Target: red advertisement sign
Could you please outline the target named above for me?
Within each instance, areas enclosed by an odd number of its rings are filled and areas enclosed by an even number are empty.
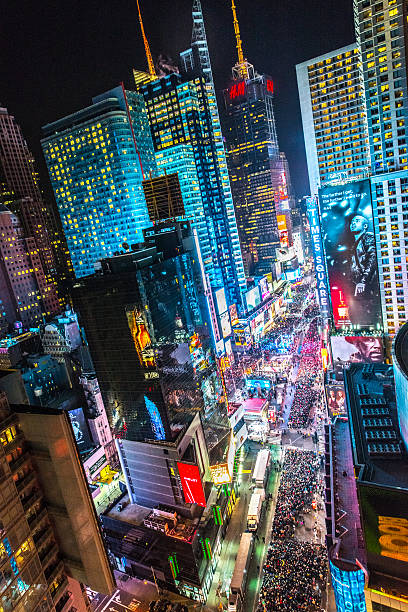
[[[177,464],[186,503],[195,503],[201,506],[206,507],[206,502],[202,484],[198,466],[179,462]]]

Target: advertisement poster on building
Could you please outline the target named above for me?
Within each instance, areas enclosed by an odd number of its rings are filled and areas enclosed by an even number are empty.
[[[270,291],[268,281],[266,277],[260,279],[259,285],[261,293],[261,299],[263,300],[268,297],[269,297],[270,293]]]
[[[342,416],[347,415],[347,410],[345,400],[345,394],[344,385],[341,383],[334,383],[326,386],[326,393],[329,412],[331,418],[338,416]]]
[[[72,428],[74,433],[76,445],[80,453],[88,451],[92,446],[90,435],[87,424],[85,418],[84,413],[82,408],[77,408],[68,412],[70,419]]]
[[[183,491],[186,503],[195,503],[201,506],[206,506],[206,501],[198,466],[190,464],[178,462],[177,465],[181,481]]]
[[[252,310],[261,303],[261,299],[260,295],[259,288],[258,286],[251,288],[245,295],[246,297],[246,302],[248,311]]]
[[[223,288],[216,291],[215,294],[217,304],[218,312],[220,315],[225,312],[227,311],[227,305],[225,293],[225,289]]]
[[[233,327],[239,321],[238,316],[237,308],[236,304],[232,304],[229,309],[231,324]]]
[[[372,207],[370,184],[369,179],[333,186],[328,186],[320,189],[319,194],[321,213],[323,242],[325,251],[334,321],[336,328],[354,326],[376,328],[381,324],[381,310]]]
[[[220,317],[221,328],[223,337],[224,338],[231,336],[232,330],[230,324],[229,316],[228,311],[225,311]]]
[[[407,542],[408,526],[408,495],[405,491],[389,490],[383,487],[361,485],[359,490],[362,524],[367,553],[368,569],[370,573],[374,570],[381,573],[401,578],[405,581],[408,574],[408,546]]]
[[[330,340],[333,360],[333,366],[335,370],[336,380],[343,380],[343,368],[348,366],[352,363],[382,363],[384,360],[384,354],[382,338],[377,336],[331,336]]]

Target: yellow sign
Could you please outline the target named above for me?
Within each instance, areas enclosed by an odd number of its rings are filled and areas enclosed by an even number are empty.
[[[218,464],[210,467],[211,474],[214,484],[218,485],[230,483],[232,482],[232,477],[229,472],[227,462],[222,464]]]

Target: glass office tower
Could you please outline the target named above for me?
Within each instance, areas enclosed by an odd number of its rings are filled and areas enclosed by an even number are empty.
[[[354,179],[366,178],[370,165],[366,108],[363,84],[361,77],[361,58],[359,46],[355,43],[298,64],[296,69],[307,161],[311,195],[317,195],[319,187],[340,172],[347,178]]]
[[[194,240],[188,221],[173,225],[158,224],[150,230],[145,230],[146,241],[141,249],[114,258],[103,260],[101,272],[83,280],[74,287],[73,299],[84,325],[101,390],[116,436],[135,441],[174,442],[187,428],[197,413],[206,421],[211,417],[214,431],[210,434],[216,436],[218,422],[222,429],[226,423],[225,408],[221,408],[222,392],[216,373],[216,366],[211,341],[211,326],[200,267],[194,246]]]
[[[367,101],[367,117],[371,160],[373,208],[384,328],[392,336],[408,317],[408,280],[406,256],[408,236],[408,163],[407,140],[408,104],[406,50],[408,31],[406,4],[400,0],[391,0],[385,3],[368,0],[354,0],[354,11],[357,42],[361,49],[364,87]]]
[[[187,216],[197,230],[205,271],[214,290],[225,286],[229,304],[236,303],[241,306],[241,294],[246,288],[245,277],[223,141],[202,12],[199,0],[195,0],[193,6],[193,31],[191,48],[180,54],[182,74],[173,74],[145,85],[140,89],[146,102],[158,168],[163,171],[178,172]]]
[[[93,273],[95,262],[118,251],[123,243],[133,244],[143,240],[142,230],[150,225],[141,186],[143,178],[156,171],[152,142],[143,100],[139,94],[118,87],[93,99],[93,105],[44,127],[42,143],[44,154],[76,276],[79,277]]]
[[[273,80],[268,76],[255,73],[252,67],[252,72],[247,79],[232,82],[231,86],[224,92],[225,116],[225,131],[228,165],[246,274],[260,276],[271,272],[276,259],[276,249],[279,245],[277,217],[280,189],[286,187],[286,179],[281,181],[285,175],[283,161],[280,156],[273,109]]]

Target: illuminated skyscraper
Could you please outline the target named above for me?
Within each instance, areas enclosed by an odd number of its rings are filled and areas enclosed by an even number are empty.
[[[366,176],[370,166],[366,110],[364,89],[361,77],[361,58],[358,44],[352,44],[306,61],[296,66],[297,77],[311,195],[317,195],[319,187],[333,177],[335,173],[342,173],[345,178],[361,179]]]
[[[213,289],[225,286],[229,303],[241,303],[241,294],[245,289],[245,278],[223,142],[202,13],[199,0],[195,0],[193,7],[193,31],[191,48],[181,54],[182,75],[174,74],[152,82],[141,88],[146,102],[158,168],[172,173],[178,172],[187,216],[197,230],[205,269]]]
[[[233,79],[230,87],[224,91],[225,116],[224,129],[226,143],[228,167],[246,276],[260,276],[273,271],[273,265],[276,261],[276,250],[279,244],[277,215],[284,209],[289,210],[290,182],[286,159],[279,151],[273,107],[273,82],[271,76],[258,74],[252,65],[244,60],[235,7],[233,3],[234,26],[237,38],[238,62],[233,69]]]
[[[40,190],[33,156],[30,152],[25,141],[20,127],[13,116],[9,114],[6,108],[0,108],[0,200],[11,211],[17,215],[23,229],[25,237],[35,240],[35,247],[47,282],[50,286],[49,293],[56,291],[56,266],[52,243],[54,237],[54,233],[51,222],[51,211],[47,209]],[[59,305],[55,300],[56,308],[50,311],[52,315],[59,310]]]
[[[46,612],[63,612],[74,609],[83,612],[88,609],[89,602],[79,582],[108,594],[113,590],[114,581],[91,499],[76,449],[69,418],[64,412],[42,410],[25,405],[10,407],[4,392],[0,390],[0,457],[2,486],[0,510],[1,529],[0,534],[0,609],[9,612],[33,612],[39,610]],[[0,385],[12,374],[2,372]]]
[[[143,99],[139,94],[118,87],[92,99],[93,105],[44,127],[42,143],[44,154],[76,276],[79,277],[93,273],[95,262],[118,251],[124,243],[133,244],[143,240],[142,230],[150,224],[140,182],[151,173],[155,174],[156,168],[150,131]]]
[[[20,322],[25,327],[38,326],[43,320],[59,310],[59,304],[55,290],[55,286],[49,282],[44,271],[39,249],[34,238],[24,236],[23,230],[16,215],[10,212],[4,205],[0,204],[0,332],[4,333],[11,329],[16,322]]]
[[[187,221],[163,221],[144,231],[146,243],[125,254],[102,260],[100,273],[80,279],[74,290],[73,299],[86,333],[101,391],[110,418],[128,491],[119,503],[102,515],[108,544],[119,568],[139,577],[151,579],[153,566],[156,576],[166,587],[205,601],[212,578],[212,559],[218,552],[218,541],[222,540],[222,523],[228,520],[233,503],[230,499],[234,450],[221,381],[217,373],[205,283],[195,245],[198,241]],[[231,470],[223,481],[226,486],[215,489],[211,480],[212,468],[227,469]],[[173,573],[170,558],[178,560]],[[173,521],[171,513],[177,513],[177,521]],[[163,521],[167,522],[169,529],[163,529]]]
[[[373,176],[371,180],[380,287],[383,310],[384,327],[392,336],[408,317],[408,278],[407,265],[408,225],[408,164],[407,141],[408,116],[407,67],[408,26],[406,4],[401,0],[391,0],[387,3],[379,3],[372,0],[355,0],[354,5],[355,24],[357,41],[361,48],[364,84],[367,102],[367,113],[371,163]]]

